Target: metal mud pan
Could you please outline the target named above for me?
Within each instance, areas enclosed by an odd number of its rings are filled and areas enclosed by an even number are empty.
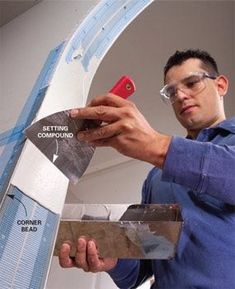
[[[63,211],[62,218],[59,229],[54,253],[57,257],[62,243],[69,240],[72,244],[71,257],[75,256],[75,248],[77,239],[81,236],[87,236],[87,238],[95,240],[101,257],[152,259],[169,259],[174,257],[176,250],[183,223],[180,208],[177,204],[151,204],[145,205],[135,204],[131,205],[127,204],[66,204]]]

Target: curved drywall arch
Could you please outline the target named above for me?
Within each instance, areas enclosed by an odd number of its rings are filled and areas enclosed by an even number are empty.
[[[1,210],[1,225],[0,230],[4,239],[1,252],[0,269],[1,289],[10,288],[14,289],[21,288],[43,288],[48,274],[47,270],[50,262],[54,240],[68,185],[68,180],[28,141],[22,146],[22,141],[24,141],[23,130],[29,123],[29,115],[35,108],[38,98],[43,98],[40,108],[35,113],[35,121],[54,112],[85,105],[88,93],[92,79],[101,61],[113,43],[125,28],[142,10],[150,4],[153,0],[125,0],[121,1],[109,0],[100,2],[91,12],[66,42],[59,49],[53,63],[46,67],[41,80],[35,85],[36,91],[25,107],[17,125],[20,130],[18,137],[14,142],[14,146],[10,146],[15,130],[13,129],[7,139],[5,149],[0,157],[5,159],[4,166],[12,166],[15,150],[19,146],[22,150],[6,191]],[[42,226],[35,232],[25,232],[19,235],[19,228],[14,220],[25,218],[25,212],[19,205],[12,202],[5,196],[10,193],[16,195],[21,202],[28,205],[28,218],[41,220]],[[2,166],[2,173],[6,172],[5,167]],[[11,218],[4,218],[14,212]],[[18,241],[21,247],[13,245]],[[24,272],[24,278],[21,277]]]

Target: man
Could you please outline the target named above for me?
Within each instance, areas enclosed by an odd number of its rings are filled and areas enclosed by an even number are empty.
[[[199,50],[176,51],[169,59],[164,70],[164,79],[165,85],[161,92],[162,96],[171,103],[177,119],[186,130],[187,138],[167,136],[155,131],[148,123],[132,102],[124,100],[111,94],[97,97],[92,101],[89,107],[72,111],[71,116],[75,118],[90,118],[105,121],[108,125],[93,130],[79,133],[78,138],[85,140],[97,146],[111,146],[123,154],[151,163],[155,166],[150,172],[143,186],[142,203],[177,203],[181,206],[184,223],[175,258],[171,260],[154,260],[150,261],[103,259],[98,257],[97,251],[94,241],[87,241],[85,237],[78,239],[76,260],[69,258],[70,245],[66,244],[62,246],[60,254],[60,263],[62,267],[71,267],[76,266],[90,272],[107,271],[120,289],[135,288],[150,276],[154,275],[155,281],[151,288],[180,289],[198,288],[205,289],[235,289],[235,133],[235,118],[226,121],[224,110],[223,99],[227,91],[228,81],[225,76],[219,75],[217,66],[215,61],[207,52]]]

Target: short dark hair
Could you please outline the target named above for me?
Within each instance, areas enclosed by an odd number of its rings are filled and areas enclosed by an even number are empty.
[[[189,59],[193,58],[201,60],[202,66],[208,73],[213,75],[214,76],[218,76],[219,74],[217,64],[213,57],[206,51],[198,49],[189,49],[187,50],[179,51],[177,50],[168,60],[164,68],[164,82],[165,80],[167,72],[168,72],[173,66],[180,65],[185,61]]]

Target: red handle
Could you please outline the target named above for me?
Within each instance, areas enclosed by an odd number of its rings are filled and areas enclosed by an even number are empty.
[[[109,92],[117,95],[125,99],[129,97],[131,95],[136,91],[136,89],[134,81],[128,76],[122,76],[119,80],[113,87]]]

